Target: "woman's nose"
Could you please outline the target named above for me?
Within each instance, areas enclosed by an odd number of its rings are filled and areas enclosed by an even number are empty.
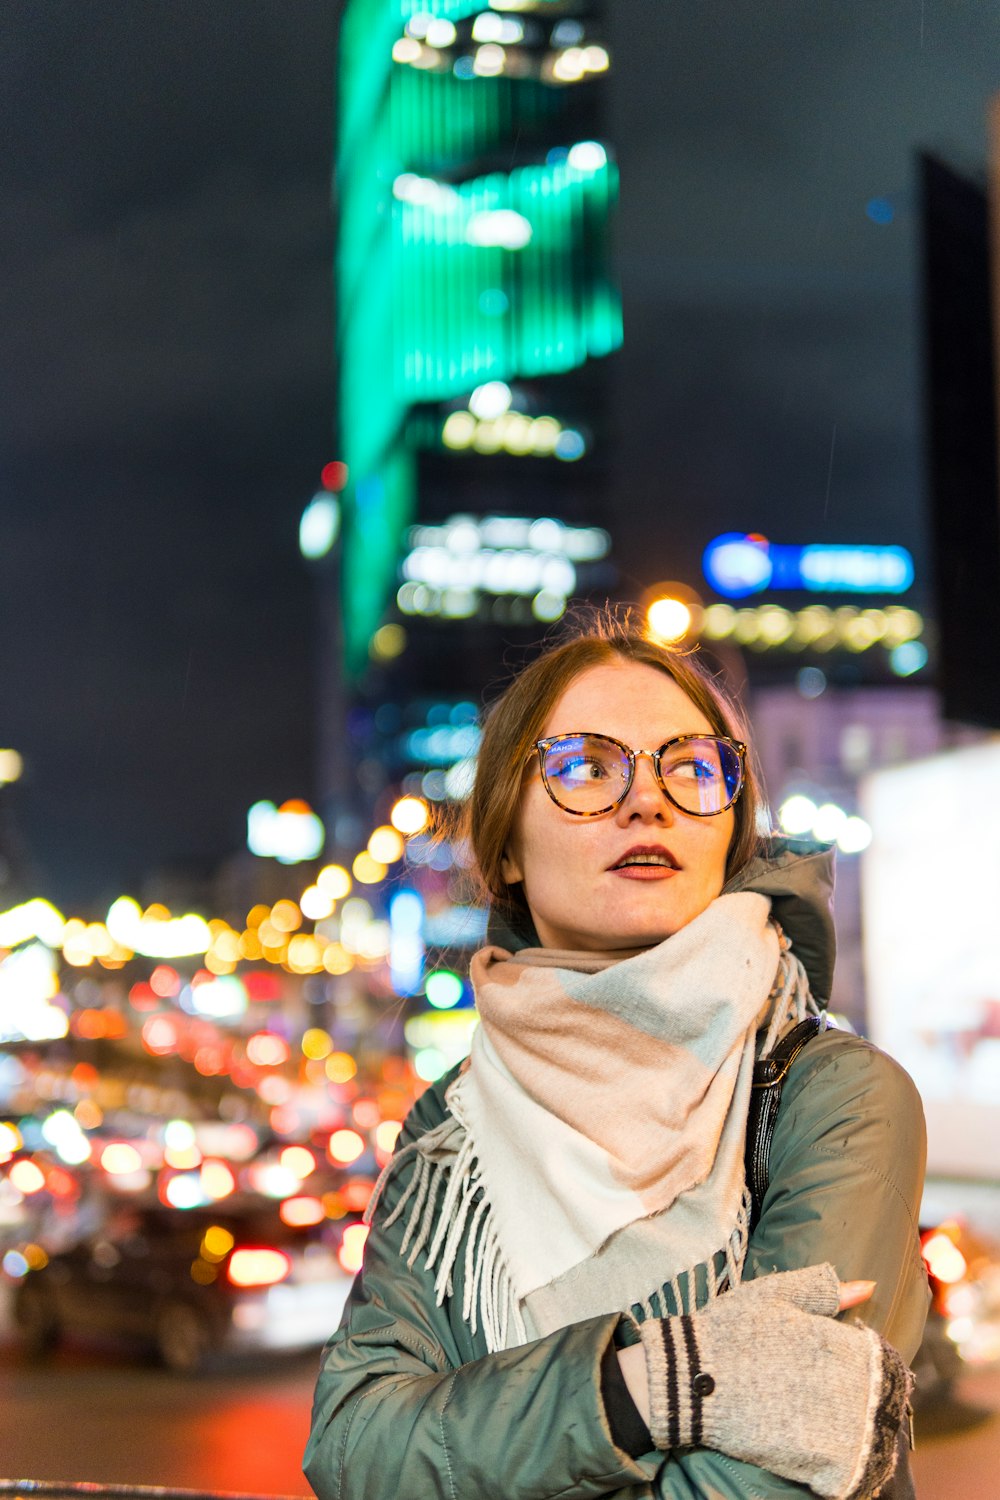
[[[638,816],[645,821],[657,819],[668,823],[673,821],[673,808],[661,789],[654,770],[651,755],[637,753],[634,776],[628,792],[618,810],[618,814],[626,824],[631,818]]]

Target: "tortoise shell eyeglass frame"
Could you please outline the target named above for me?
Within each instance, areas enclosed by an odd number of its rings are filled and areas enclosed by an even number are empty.
[[[573,816],[586,818],[602,816],[621,805],[633,784],[637,759],[644,756],[650,759],[658,786],[671,805],[684,814],[696,817],[715,817],[734,806],[744,788],[746,744],[728,736],[691,733],[672,737],[655,750],[634,749],[613,736],[591,731],[575,731],[543,738],[533,743],[532,754],[537,753],[542,783],[551,800],[564,811]],[[616,746],[628,761],[629,771],[621,791],[614,801],[601,808],[585,810],[566,806],[553,791],[546,769],[546,755],[553,746],[563,741],[587,738],[601,740]],[[693,741],[724,745],[736,754],[738,769],[738,776],[735,790],[722,805],[709,811],[698,811],[682,805],[668,788],[661,770],[661,757],[671,748]],[[723,778],[728,792],[729,782],[723,772]]]

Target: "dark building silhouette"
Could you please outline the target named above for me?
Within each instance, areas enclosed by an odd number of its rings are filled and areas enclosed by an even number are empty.
[[[937,601],[938,679],[944,718],[1000,729],[1000,491],[997,456],[996,376],[988,206],[985,189],[931,155],[921,157],[926,430],[928,491]]]

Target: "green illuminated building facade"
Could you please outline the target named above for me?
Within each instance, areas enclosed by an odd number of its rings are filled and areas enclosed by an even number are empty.
[[[617,190],[616,167],[599,127],[602,83],[611,61],[601,44],[599,7],[565,0],[384,0],[347,0],[341,29],[336,177],[337,259],[338,457],[346,462],[340,584],[345,675],[356,683],[368,664],[372,638],[393,612],[407,527],[426,516],[462,508],[460,465],[483,461],[453,450],[474,445],[479,454],[518,452],[529,467],[553,456],[579,459],[585,441],[554,448],[560,381],[621,342],[620,303],[610,269],[610,230]],[[504,430],[477,431],[466,405],[478,387],[523,382],[528,392]],[[426,506],[422,486],[428,457],[439,493],[444,461],[456,477],[455,494]]]

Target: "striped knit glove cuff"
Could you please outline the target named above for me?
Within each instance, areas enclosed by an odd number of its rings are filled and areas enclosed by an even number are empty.
[[[650,1431],[654,1445],[663,1450],[704,1445],[704,1401],[715,1392],[715,1378],[702,1368],[694,1317],[685,1315],[645,1321],[640,1330],[646,1360],[650,1406]]]
[[[840,1286],[833,1267],[824,1266],[762,1278],[722,1296],[694,1315],[647,1321],[639,1328],[647,1363],[652,1441],[660,1449],[706,1446],[807,1486],[831,1500],[869,1496],[890,1477],[895,1464],[897,1436],[913,1380],[896,1352],[869,1328],[836,1322]]]
[[[649,1428],[655,1448],[700,1448],[705,1442],[705,1400],[715,1393],[715,1379],[702,1365],[693,1317],[661,1317],[642,1324],[640,1332],[646,1357],[646,1374],[649,1384]]]

